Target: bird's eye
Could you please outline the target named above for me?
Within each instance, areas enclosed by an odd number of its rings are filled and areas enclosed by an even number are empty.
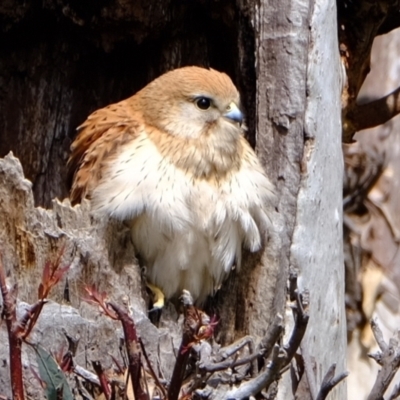
[[[206,110],[210,108],[211,104],[211,102],[209,98],[204,97],[200,97],[195,101],[198,108],[202,110]]]

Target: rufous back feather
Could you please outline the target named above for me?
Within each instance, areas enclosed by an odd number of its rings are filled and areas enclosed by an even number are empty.
[[[129,109],[123,102],[95,111],[78,129],[78,135],[71,147],[71,155],[68,161],[69,174],[69,178],[72,183],[71,193],[70,198],[73,205],[85,198],[98,183],[101,178],[105,161],[114,155],[116,150],[136,137],[138,124],[128,113]]]

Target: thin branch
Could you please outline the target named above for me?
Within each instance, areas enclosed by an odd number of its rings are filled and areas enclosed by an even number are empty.
[[[23,369],[22,366],[22,355],[21,350],[22,344],[22,340],[19,334],[20,329],[16,315],[16,300],[12,298],[11,294],[7,287],[5,270],[0,256],[0,288],[3,299],[3,313],[6,323],[9,341],[10,373],[12,394],[14,400],[24,400],[24,392],[22,374]]]
[[[140,381],[142,365],[141,360],[141,354],[140,347],[135,325],[133,320],[127,312],[117,304],[113,302],[108,302],[107,305],[115,312],[122,324],[128,357],[129,362],[129,366],[128,366],[131,377],[134,394],[136,400],[148,400],[148,397],[146,393],[143,389]]]
[[[268,329],[266,334],[260,342],[257,348],[257,352],[259,352],[264,358],[268,358],[271,353],[275,343],[276,343],[282,334],[284,330],[283,319],[282,315],[277,314],[273,322]]]
[[[111,390],[110,385],[108,379],[105,374],[100,362],[98,361],[92,361],[92,365],[98,377],[101,388],[106,399],[106,400],[110,400],[111,398]]]
[[[253,361],[259,357],[259,354],[255,353],[248,356],[238,360],[234,360],[228,359],[218,363],[203,364],[199,365],[200,370],[202,370],[208,372],[215,372],[228,369],[233,368],[253,362]]]
[[[245,398],[256,395],[258,393],[263,389],[268,387],[275,379],[279,375],[281,368],[280,366],[282,361],[285,357],[281,349],[278,345],[274,345],[272,361],[268,363],[264,371],[257,376],[249,381],[243,383],[237,388],[233,389],[227,393],[227,398],[240,399]]]
[[[178,353],[168,391],[168,400],[178,400],[185,373],[188,360],[190,353],[190,349],[192,342],[194,342],[195,331],[197,331],[199,327],[199,323],[196,319],[196,314],[189,292],[184,293],[183,299],[185,310],[185,317],[183,325],[183,330],[181,342]]]
[[[296,288],[296,308],[294,309],[295,317],[295,325],[288,343],[284,347],[286,354],[285,362],[284,366],[288,365],[300,345],[302,339],[303,339],[307,326],[309,318],[308,309],[308,298],[309,296],[308,291],[304,291],[301,295]]]
[[[400,367],[400,331],[397,331],[395,335],[389,340],[389,346],[384,342],[382,333],[376,321],[372,320],[371,325],[376,340],[381,350],[374,354],[369,354],[370,357],[375,359],[382,367],[378,373],[376,380],[367,400],[373,400],[382,399],[393,378]]]
[[[254,352],[254,343],[252,337],[247,336],[228,346],[220,350],[219,354],[223,361],[215,363],[199,363],[199,369],[208,372],[215,372],[251,363],[256,364],[257,358],[261,357],[268,358],[273,349],[275,344],[278,340],[282,333],[284,328],[283,323],[283,319],[281,315],[277,314],[273,322],[268,329],[266,334],[260,342],[255,351]],[[234,355],[246,345],[248,345],[253,347],[250,351],[250,355],[244,358],[237,360],[227,359]]]
[[[28,337],[36,323],[39,316],[43,308],[44,304],[46,304],[48,300],[41,299],[36,302],[36,303],[29,307],[29,308],[25,313],[20,322],[20,328],[22,329],[21,336],[24,340]]]
[[[220,349],[219,354],[220,355],[222,360],[224,360],[230,357],[235,354],[245,346],[251,342],[255,343],[254,342],[252,336],[246,336],[242,338],[227,346]]]
[[[365,129],[371,128],[385,123],[395,116],[400,113],[400,87],[384,97],[368,103],[360,105],[355,105],[349,112],[346,117],[346,122],[344,126],[355,132]]]
[[[101,387],[99,377],[95,374],[93,372],[89,371],[82,367],[78,365],[75,365],[73,368],[73,372],[77,375],[81,377],[85,380],[100,387]]]
[[[297,288],[293,288],[293,294],[296,300],[296,307],[293,308],[295,319],[295,324],[290,338],[287,344],[282,347],[275,345],[272,351],[271,361],[266,366],[264,370],[256,377],[248,381],[243,383],[238,387],[231,390],[227,393],[227,398],[244,398],[255,395],[263,389],[267,389],[273,381],[277,379],[285,368],[288,366],[295,354],[304,336],[309,319],[308,310],[308,293],[306,290],[303,295],[299,293]]]
[[[141,339],[142,338],[139,338],[139,342],[141,347],[142,353],[146,361],[149,371],[155,382],[157,387],[159,388],[165,398],[167,395],[167,393],[164,386],[160,381],[158,377],[153,368],[148,356],[144,345]]]
[[[384,340],[382,332],[379,327],[377,323],[376,319],[371,319],[370,323],[373,334],[377,343],[379,347],[382,352],[386,352],[388,348],[388,347]]]
[[[399,398],[400,396],[400,384],[399,384],[394,387],[393,391],[388,399],[389,400],[394,400]]]
[[[325,376],[322,382],[320,391],[319,392],[317,398],[316,396],[316,400],[325,400],[332,389],[344,379],[348,376],[348,372],[346,372],[342,373],[335,377],[336,363],[332,364]]]
[[[40,315],[44,305],[48,302],[46,299],[53,287],[55,287],[60,280],[70,268],[69,265],[61,267],[61,260],[65,250],[65,246],[63,246],[58,253],[57,258],[53,261],[47,261],[43,269],[41,283],[38,289],[38,300],[35,304],[31,306],[22,319],[20,325],[23,330],[20,335],[24,341],[28,337],[35,325]]]

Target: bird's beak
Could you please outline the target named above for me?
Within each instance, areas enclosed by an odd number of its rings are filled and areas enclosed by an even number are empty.
[[[226,113],[224,114],[224,118],[225,117],[239,123],[240,124],[242,124],[243,120],[243,114],[234,102],[231,102],[228,107]]]

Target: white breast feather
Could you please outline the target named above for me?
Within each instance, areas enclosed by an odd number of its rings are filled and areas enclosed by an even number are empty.
[[[92,206],[94,210],[122,220],[133,219],[132,237],[136,248],[146,262],[147,271],[150,281],[161,288],[167,297],[180,294],[183,289],[189,290],[194,298],[201,302],[219,286],[234,264],[240,269],[242,243],[253,252],[261,248],[260,230],[265,230],[269,222],[265,207],[273,196],[272,186],[264,174],[259,164],[245,164],[219,187],[212,185],[206,181],[198,180],[194,183],[189,176],[161,156],[156,147],[144,133],[140,138],[129,144],[110,167],[92,196]]]

